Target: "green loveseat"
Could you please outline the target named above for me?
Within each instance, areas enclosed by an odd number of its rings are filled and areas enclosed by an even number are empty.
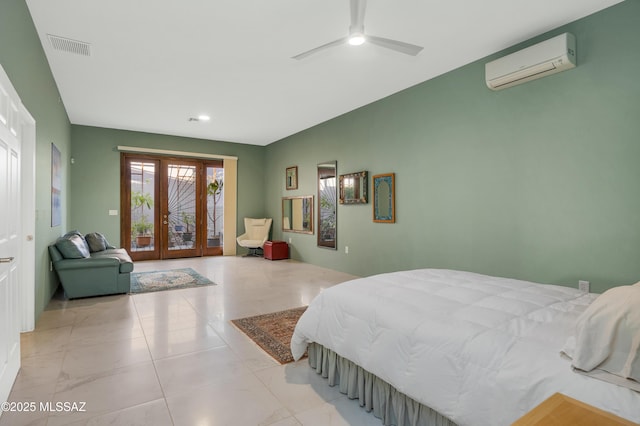
[[[83,235],[76,231],[72,231],[59,238],[55,243],[49,246],[49,251],[53,265],[66,295],[69,299],[130,292],[130,274],[133,270],[134,264],[125,249],[119,249],[109,245],[104,236],[98,233]]]

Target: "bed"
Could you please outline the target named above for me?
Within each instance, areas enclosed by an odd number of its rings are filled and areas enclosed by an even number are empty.
[[[580,292],[576,289],[450,270],[422,269],[384,274],[353,280],[324,290],[310,305],[297,324],[291,342],[293,357],[299,359],[308,348],[310,365],[346,393],[387,424],[486,426],[509,425],[554,393],[559,392],[632,421],[640,423],[640,392],[629,387],[579,373],[571,356],[576,356],[576,349],[595,342],[578,333],[576,324],[594,327],[581,320],[595,305],[598,295]],[[640,366],[640,356],[630,358],[636,371]],[[639,329],[632,325],[628,333],[640,337]]]

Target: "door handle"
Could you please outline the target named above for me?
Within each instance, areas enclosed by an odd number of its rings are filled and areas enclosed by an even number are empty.
[[[11,263],[14,259],[14,257],[8,257],[4,258],[0,258],[0,263]]]
[[[163,224],[166,225],[169,223],[167,221],[163,221]]]

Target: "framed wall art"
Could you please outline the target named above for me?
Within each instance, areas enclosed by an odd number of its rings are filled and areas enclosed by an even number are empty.
[[[395,173],[389,173],[385,174],[373,175],[373,221],[380,223],[395,223]]]
[[[51,227],[55,227],[61,225],[62,219],[61,203],[62,191],[62,174],[61,153],[54,143],[51,143]]]
[[[298,180],[297,173],[298,175],[298,170],[297,166],[294,166],[286,168],[286,189],[289,190],[297,189],[298,187]]]

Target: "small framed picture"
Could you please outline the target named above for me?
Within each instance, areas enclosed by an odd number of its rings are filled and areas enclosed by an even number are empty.
[[[395,173],[386,173],[373,176],[373,221],[380,223],[395,223]]]
[[[297,166],[294,166],[286,168],[286,189],[289,190],[298,189],[298,183],[297,174],[298,170]]]

